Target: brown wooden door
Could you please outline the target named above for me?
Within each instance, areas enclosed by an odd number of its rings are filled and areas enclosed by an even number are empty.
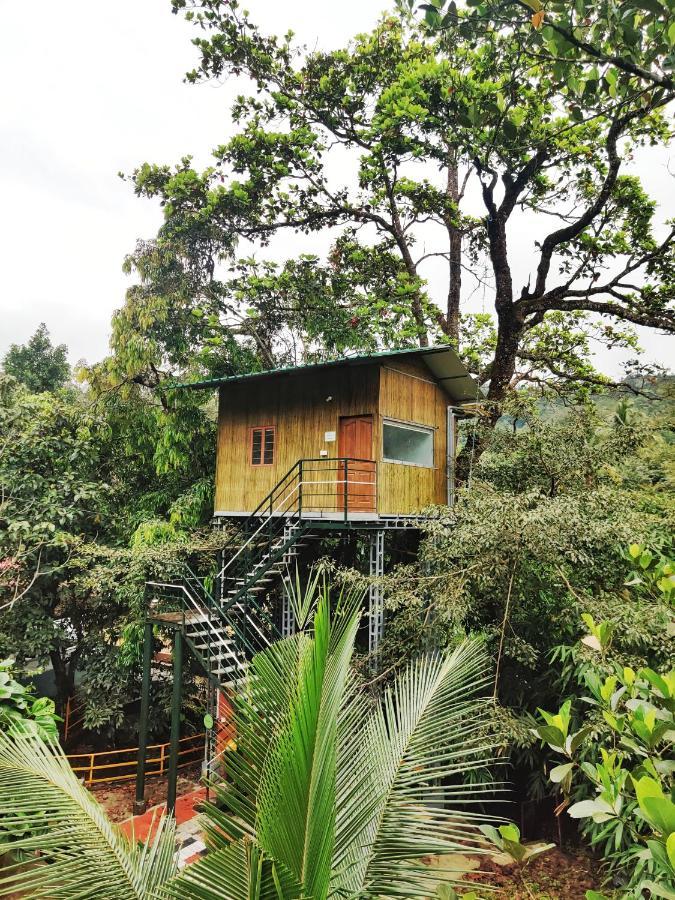
[[[376,512],[376,490],[375,463],[373,459],[373,423],[372,416],[340,417],[338,440],[338,454],[341,459],[347,458],[347,462],[340,462],[338,469],[338,511],[342,513],[345,509],[345,484],[347,488],[346,507],[348,512]]]

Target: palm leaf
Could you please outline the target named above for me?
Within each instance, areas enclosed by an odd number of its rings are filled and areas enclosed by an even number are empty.
[[[273,857],[284,861],[311,897],[320,898],[327,896],[334,840],[336,760],[337,756],[337,721],[350,680],[350,663],[360,616],[355,596],[340,599],[335,617],[331,618],[329,596],[325,591],[320,599],[314,619],[314,631],[311,641],[299,644],[298,675],[289,711],[269,756],[258,795],[258,838],[262,847]]]
[[[265,857],[258,846],[246,838],[210,854],[185,868],[181,874],[160,892],[158,896],[183,900],[296,900],[303,896],[301,887],[285,866]]]
[[[3,826],[10,830],[14,825],[26,828],[26,834],[11,843],[12,850],[41,854],[35,864],[29,866],[17,864],[1,870],[0,897],[21,889],[22,896],[74,900],[78,898],[116,900],[150,897],[175,872],[173,823],[166,817],[160,822],[154,839],[139,847],[127,838],[119,827],[110,822],[105,812],[90,793],[78,780],[58,744],[44,742],[31,734],[9,736],[0,731],[0,804]]]
[[[306,631],[271,646],[253,659],[246,691],[234,699],[234,721],[237,734],[236,747],[224,757],[225,778],[216,786],[217,803],[203,806],[204,826],[211,851],[225,851],[232,840],[246,838],[258,844],[266,858],[281,860],[311,897],[325,897],[329,885],[334,833],[336,757],[338,718],[351,682],[350,662],[360,615],[361,594],[345,594],[338,599],[333,614],[326,582],[313,579],[308,595],[297,603],[304,629],[312,628],[311,634]]]
[[[462,779],[468,770],[487,765],[494,756],[490,744],[482,737],[490,707],[475,696],[484,684],[488,661],[478,641],[467,641],[450,653],[429,655],[414,662],[385,694],[381,704],[367,715],[362,698],[357,698],[342,720],[336,801],[337,815],[332,890],[353,894],[419,897],[428,896],[432,874],[419,863],[423,856],[480,850],[485,845],[477,825],[490,817],[472,812],[468,806],[485,800],[494,790],[494,785],[465,787]]]

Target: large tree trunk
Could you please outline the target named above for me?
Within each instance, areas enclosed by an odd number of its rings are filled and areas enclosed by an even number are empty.
[[[56,708],[59,715],[64,714],[68,698],[72,696],[74,692],[75,666],[72,659],[68,660],[57,650],[53,650],[49,652],[54,674],[56,693]]]
[[[449,280],[447,300],[445,332],[455,345],[459,348],[459,337],[461,286],[462,233],[455,218],[446,219],[449,243]],[[459,172],[456,154],[452,150],[449,155],[446,194],[458,207],[459,201]]]
[[[458,486],[467,484],[471,475],[472,468],[478,461],[489,445],[492,431],[502,415],[503,403],[506,398],[515,371],[522,328],[512,317],[507,323],[500,323],[495,354],[491,367],[489,387],[487,397],[487,414],[481,417],[476,429],[471,431],[465,444],[456,460],[455,478]]]

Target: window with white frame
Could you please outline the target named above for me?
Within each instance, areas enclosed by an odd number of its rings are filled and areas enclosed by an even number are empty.
[[[385,419],[383,423],[383,457],[384,461],[432,468],[434,463],[434,430],[423,426],[405,424]]]

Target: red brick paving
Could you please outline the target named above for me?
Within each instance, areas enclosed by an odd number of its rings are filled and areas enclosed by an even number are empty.
[[[140,841],[145,841],[151,831],[155,830],[165,812],[166,804],[162,803],[149,809],[141,815],[131,817],[122,822],[120,826],[126,835]],[[200,788],[177,798],[175,809],[176,824],[179,825],[192,819],[197,813],[195,807],[206,798],[206,788]]]

